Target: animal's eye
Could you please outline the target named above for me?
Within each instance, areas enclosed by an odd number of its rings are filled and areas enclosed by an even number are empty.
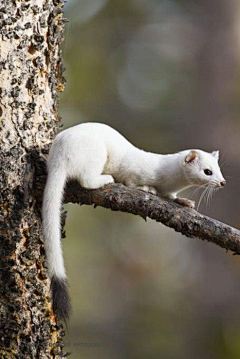
[[[211,176],[212,175],[212,171],[208,169],[205,169],[204,172],[207,176]]]

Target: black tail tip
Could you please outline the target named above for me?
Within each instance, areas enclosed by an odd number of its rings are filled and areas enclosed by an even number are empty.
[[[51,279],[51,286],[53,305],[53,309],[54,313],[59,319],[63,319],[65,322],[69,319],[71,312],[71,304],[69,295],[67,290],[68,284],[67,279],[59,278],[55,277],[54,275]]]

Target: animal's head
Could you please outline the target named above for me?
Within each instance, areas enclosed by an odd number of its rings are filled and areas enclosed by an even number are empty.
[[[206,152],[201,150],[190,150],[188,154],[185,157],[183,166],[185,175],[189,178],[190,183],[194,185],[205,186],[209,186],[215,188],[220,188],[226,186],[226,181],[223,176],[220,169],[218,161],[219,159],[219,151],[215,151],[211,153]]]

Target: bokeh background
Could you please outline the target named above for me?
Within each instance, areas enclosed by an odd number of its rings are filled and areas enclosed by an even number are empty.
[[[66,88],[60,99],[60,112],[64,128],[87,121],[104,122],[115,128],[137,146],[146,150],[159,153],[170,153],[189,148],[200,148],[207,151],[220,150],[222,169],[227,181],[227,188],[216,193],[209,206],[201,203],[200,212],[240,228],[240,194],[239,188],[240,166],[240,85],[239,70],[240,48],[240,4],[238,0],[68,0],[65,7],[65,15],[70,22],[66,25],[65,41],[62,47],[67,80]],[[240,258],[213,245],[196,239],[188,239],[158,223],[121,213],[115,213],[105,209],[82,206],[66,205],[68,212],[64,250],[73,306],[73,313],[65,340],[66,350],[72,352],[71,358],[98,359],[146,358],[181,359],[240,359]],[[198,201],[199,194],[190,197]]]

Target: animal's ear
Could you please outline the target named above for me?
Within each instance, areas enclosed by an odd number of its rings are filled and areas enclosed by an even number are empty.
[[[191,150],[185,158],[185,163],[188,164],[192,163],[197,159],[198,155],[196,151],[195,150]]]
[[[218,161],[219,158],[219,151],[213,151],[212,154]]]

